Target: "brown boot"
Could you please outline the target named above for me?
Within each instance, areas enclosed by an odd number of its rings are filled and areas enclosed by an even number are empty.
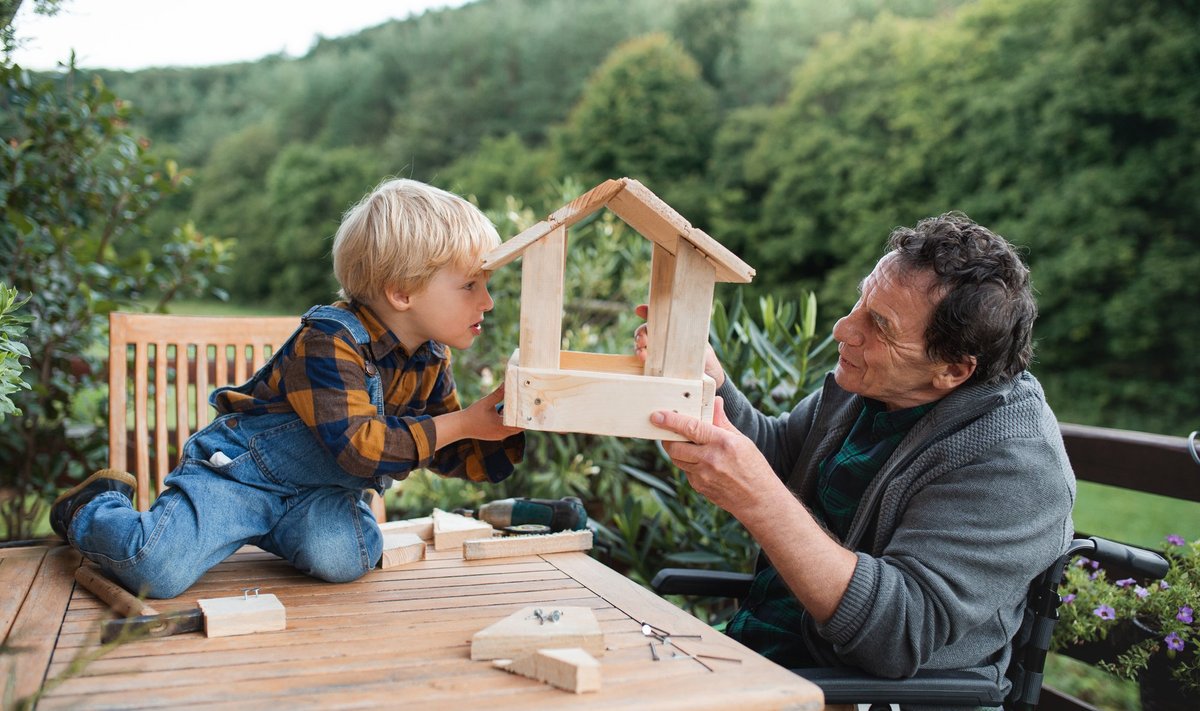
[[[82,482],[59,495],[53,503],[50,512],[50,522],[54,531],[66,541],[69,526],[76,512],[99,494],[110,491],[116,491],[126,496],[131,502],[136,488],[136,479],[129,473],[114,469],[100,469]]]

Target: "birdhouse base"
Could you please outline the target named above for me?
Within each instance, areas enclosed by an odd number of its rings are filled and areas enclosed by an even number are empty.
[[[683,440],[680,436],[651,424],[649,417],[656,410],[672,411],[712,422],[715,382],[705,374],[694,380],[643,375],[643,364],[634,356],[561,351],[559,369],[521,366],[518,349],[511,358],[506,371],[504,413],[505,424],[534,430],[581,433],[661,440]]]

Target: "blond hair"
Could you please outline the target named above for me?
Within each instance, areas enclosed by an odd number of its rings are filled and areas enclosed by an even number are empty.
[[[384,181],[345,213],[335,237],[332,251],[335,275],[340,285],[340,298],[371,303],[382,296],[387,288],[394,287],[413,293],[421,291],[437,271],[448,265],[471,272],[478,268],[484,254],[499,245],[500,239],[494,226],[480,210],[462,197],[418,181],[407,179],[390,179]]]

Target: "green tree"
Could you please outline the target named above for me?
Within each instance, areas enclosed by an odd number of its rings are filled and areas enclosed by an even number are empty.
[[[586,83],[583,96],[554,136],[554,147],[558,156],[559,170],[586,176],[593,181],[626,175],[642,180],[695,224],[706,227],[705,175],[713,138],[719,119],[716,94],[700,75],[698,64],[665,34],[653,34],[631,40],[616,48]]]
[[[615,49],[586,84],[583,95],[556,139],[564,170],[599,179],[628,175],[647,182],[655,189],[704,172],[717,122],[715,92],[702,80],[697,63],[665,34],[653,34],[630,41]],[[696,212],[679,205],[684,214]],[[670,200],[669,191],[664,191],[664,198]]]
[[[368,150],[349,148],[326,150],[314,146],[294,144],[282,151],[267,175],[267,194],[270,212],[275,217],[267,226],[274,249],[271,261],[270,292],[276,295],[274,302],[298,312],[316,303],[328,303],[334,299],[337,289],[333,274],[331,255],[332,240],[343,213],[378,182],[384,173],[377,156]]]

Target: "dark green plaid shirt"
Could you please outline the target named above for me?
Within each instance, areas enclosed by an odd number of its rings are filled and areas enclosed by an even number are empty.
[[[937,403],[930,403],[889,413],[881,402],[864,398],[864,406],[841,448],[821,463],[818,470],[817,498],[812,507],[813,513],[840,539],[844,539],[867,487],[914,424]],[[803,642],[800,626],[804,610],[773,566],[767,566],[756,575],[747,598],[726,626],[727,634],[779,664],[792,669],[814,664]]]

